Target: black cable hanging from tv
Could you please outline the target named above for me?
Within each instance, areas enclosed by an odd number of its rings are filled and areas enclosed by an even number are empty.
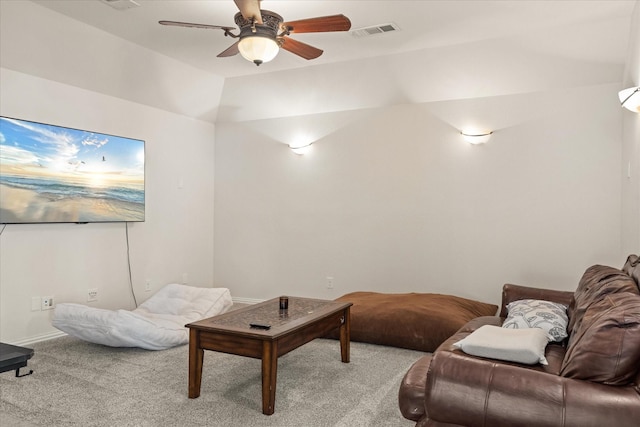
[[[129,239],[128,226],[128,222],[125,222],[126,243],[127,251],[127,255],[128,269],[130,289],[134,302],[136,309],[138,305],[133,286],[131,267],[130,250]]]

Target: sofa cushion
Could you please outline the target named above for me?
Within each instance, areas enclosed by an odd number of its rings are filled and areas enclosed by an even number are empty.
[[[543,329],[548,335],[549,341],[554,341],[559,342],[567,338],[567,328],[568,320],[566,312],[567,306],[561,304],[548,301],[529,299],[525,299],[512,302],[507,305],[508,313],[507,318],[501,327],[515,329],[521,329],[537,327]]]
[[[581,279],[568,309],[569,319],[568,332],[572,337],[590,304],[601,299],[606,295],[624,292],[630,292],[635,294],[639,294],[638,286],[631,277],[621,270],[611,267],[599,265],[594,265],[586,270]]]
[[[428,352],[432,352],[443,342],[469,321],[480,316],[496,315],[498,306],[450,295],[423,293],[411,293],[399,294],[368,292],[352,292],[339,297],[337,301],[352,302],[350,340],[398,347]],[[337,338],[337,332],[333,331],[328,337]]]
[[[640,361],[640,296],[630,292],[624,292],[616,294],[606,295],[602,300],[594,302],[588,307],[569,344],[560,372],[561,376],[613,385],[621,385],[628,384],[636,375]]]
[[[527,364],[539,364],[547,365],[548,363],[545,357],[545,349],[548,343],[547,333],[540,328],[510,329],[489,325],[484,325],[453,345],[470,355]]]

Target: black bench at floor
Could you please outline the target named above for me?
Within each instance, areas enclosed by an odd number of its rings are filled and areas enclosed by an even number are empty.
[[[27,366],[27,361],[35,354],[33,349],[11,345],[3,343],[0,343],[0,373],[12,370],[15,370],[15,376],[18,377],[29,375],[34,372],[31,370],[25,374],[20,375],[19,369]]]

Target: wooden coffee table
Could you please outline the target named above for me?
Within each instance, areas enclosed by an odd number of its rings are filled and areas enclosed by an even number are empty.
[[[204,349],[261,359],[262,363],[262,414],[270,415],[274,413],[277,370],[277,358],[317,338],[325,336],[339,327],[340,337],[341,360],[345,363],[349,363],[350,341],[350,308],[353,303],[294,297],[289,297],[287,311],[279,310],[279,298],[274,299],[228,312],[224,314],[185,325],[190,329],[189,350],[189,398],[196,398],[200,396]],[[267,330],[250,328],[250,323],[270,324],[271,328]]]

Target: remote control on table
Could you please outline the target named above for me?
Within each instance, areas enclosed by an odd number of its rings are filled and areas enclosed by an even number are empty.
[[[267,330],[271,328],[271,325],[266,324],[254,323],[250,323],[250,327],[256,329],[258,329]]]

